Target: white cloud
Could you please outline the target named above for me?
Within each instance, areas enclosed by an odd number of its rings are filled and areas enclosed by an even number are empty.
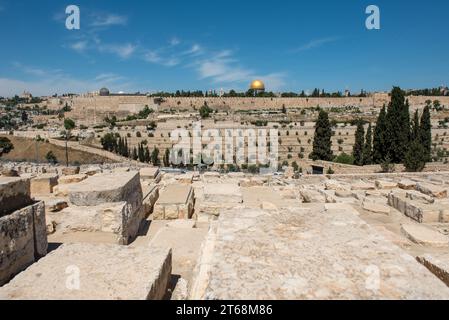
[[[232,52],[229,50],[224,50],[217,53],[210,58],[202,60],[197,62],[196,67],[198,73],[201,79],[209,78],[216,83],[220,83],[239,82],[248,81],[253,73],[252,71],[238,65],[237,65],[236,61],[232,56]]]
[[[327,37],[329,38],[325,38],[317,39],[313,40],[305,44],[298,48],[292,50],[292,52],[300,52],[305,51],[316,48],[320,47],[326,44],[338,41],[341,38],[337,37]]]
[[[264,81],[268,89],[274,91],[280,90],[286,84],[285,79],[287,75],[284,73],[259,74],[251,70],[240,65],[238,59],[235,58],[231,50],[222,50],[214,55],[210,58],[198,61],[193,65],[199,75],[200,79],[210,79],[214,83],[227,86],[227,87],[231,86],[237,89],[247,88],[247,86],[251,80],[258,79]]]
[[[181,63],[181,60],[177,57],[172,55],[167,57],[163,56],[156,50],[150,50],[145,53],[143,57],[144,60],[150,63],[159,64],[164,66],[171,67],[175,66]]]
[[[12,64],[25,74],[33,75],[34,78],[26,77],[27,80],[8,78],[0,78],[0,96],[12,96],[20,93],[24,91],[29,91],[34,95],[51,95],[55,93],[82,93],[90,91],[97,90],[106,84],[112,91],[124,91],[135,92],[136,85],[130,82],[125,77],[112,73],[106,73],[100,74],[92,78],[76,78],[63,72],[62,70],[48,70],[36,67],[25,66],[19,63]]]
[[[80,40],[82,41],[78,41],[70,45],[70,48],[80,53],[81,53],[85,52],[88,47],[88,41],[84,40]]]
[[[169,41],[169,42],[171,46],[176,46],[180,44],[181,42],[178,38],[174,37]]]
[[[183,52],[182,51],[182,55],[185,55],[196,56],[204,52],[201,46],[197,44],[195,44],[191,46],[191,48]]]
[[[17,62],[13,62],[12,65],[17,69],[25,74],[37,77],[57,76],[61,74],[62,71],[58,69],[48,69],[48,70],[31,66],[25,65],[21,63]]]
[[[115,44],[101,44],[98,46],[98,50],[102,52],[107,52],[115,54],[119,56],[120,58],[125,59],[129,58],[136,50],[138,46],[128,43],[126,44],[121,45]]]
[[[122,16],[114,14],[107,14],[105,15],[97,15],[94,19],[94,20],[90,25],[94,27],[106,27],[118,25],[126,25],[128,20],[127,16]]]

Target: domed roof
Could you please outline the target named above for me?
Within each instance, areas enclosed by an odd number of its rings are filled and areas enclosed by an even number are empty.
[[[107,96],[111,93],[110,92],[107,88],[104,88],[100,89],[100,93],[99,91],[100,96]]]
[[[257,90],[265,90],[265,86],[264,83],[260,80],[253,80],[255,81],[251,82],[250,89]]]

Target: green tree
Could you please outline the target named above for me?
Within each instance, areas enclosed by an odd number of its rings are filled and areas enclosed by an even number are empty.
[[[145,157],[143,145],[140,142],[138,145],[138,158],[140,162],[145,162]]]
[[[46,159],[49,163],[53,164],[57,164],[58,162],[57,158],[56,157],[52,151],[49,151],[46,155]]]
[[[355,143],[353,147],[353,151],[354,163],[355,165],[362,166],[363,164],[363,159],[364,139],[364,134],[365,136],[364,130],[363,123],[362,121],[358,121],[357,128],[355,135]]]
[[[26,111],[23,111],[21,117],[22,123],[27,123],[28,121],[28,115]]]
[[[138,161],[138,156],[137,149],[138,148],[134,147],[132,153],[132,159],[136,161],[137,159]]]
[[[405,156],[404,163],[404,165],[407,171],[412,172],[419,172],[423,170],[425,166],[426,162],[426,154],[424,146],[422,145],[418,139],[417,139],[411,143],[409,148]]]
[[[106,150],[110,152],[114,152],[117,148],[117,140],[113,133],[107,133],[102,137],[100,141],[102,146],[104,150]]]
[[[421,118],[420,129],[420,142],[424,148],[425,159],[427,163],[431,161],[431,157],[432,135],[431,130],[432,128],[431,123],[430,106],[428,105],[424,108],[423,113]]]
[[[331,126],[329,120],[328,113],[323,110],[321,110],[317,121],[315,127],[315,132],[313,144],[313,150],[310,156],[312,160],[318,160],[333,161],[333,154],[331,149],[332,143],[331,139],[332,135],[332,131]]]
[[[156,147],[155,146],[151,154],[151,161],[154,166],[158,166],[160,165],[159,154],[159,149]]]
[[[365,139],[365,143],[363,151],[363,164],[366,165],[371,165],[373,162],[373,155],[372,136],[372,128],[371,123],[370,123],[366,133]]]
[[[65,146],[66,164],[67,168],[69,165],[68,145],[68,141],[71,137],[71,131],[76,127],[75,122],[71,119],[67,118],[64,120],[65,136]]]
[[[379,164],[383,162],[386,158],[387,154],[386,141],[386,108],[387,107],[383,106],[377,120],[376,125],[374,132],[373,145],[373,159],[374,163]]]
[[[144,148],[144,161],[145,163],[149,163],[151,161],[150,154],[148,146]]]
[[[14,147],[12,143],[9,138],[4,137],[0,137],[0,157],[5,154],[9,153],[10,151],[14,149]]]
[[[164,167],[169,167],[170,165],[170,151],[171,150],[167,149],[166,148],[163,160],[163,163]]]
[[[285,104],[283,104],[282,107],[282,113],[285,114],[287,113],[287,110]]]
[[[391,101],[389,105],[386,117],[386,141],[387,153],[390,157],[393,163],[402,163],[405,157],[405,153],[407,152],[410,141],[410,126],[409,103],[405,99],[405,93],[398,87],[394,87],[391,93]]]
[[[200,108],[199,113],[200,111],[200,115],[202,119],[208,118],[213,111],[205,102],[204,105]]]
[[[420,139],[420,127],[419,114],[418,110],[416,110],[414,116],[414,118],[411,125],[411,132],[410,137],[411,141],[415,141],[416,139]]]
[[[349,165],[353,165],[354,163],[354,157],[351,155],[347,154],[343,152],[344,153],[342,153],[334,159],[334,162],[337,163],[345,164]]]

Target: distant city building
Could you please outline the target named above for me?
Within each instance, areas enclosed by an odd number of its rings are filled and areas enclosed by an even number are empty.
[[[21,96],[22,99],[31,100],[33,97],[31,93],[27,91],[24,91]]]

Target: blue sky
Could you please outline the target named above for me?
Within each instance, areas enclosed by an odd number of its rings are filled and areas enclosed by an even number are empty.
[[[7,96],[27,90],[36,95],[70,92],[80,93],[106,86],[112,91],[141,92],[162,90],[173,91],[178,89],[191,90],[228,89],[245,90],[252,79],[259,78],[265,81],[268,91],[290,91],[311,90],[316,87],[331,91],[350,89],[353,93],[362,90],[389,90],[394,84],[407,88],[434,87],[444,84],[449,85],[449,40],[448,0],[410,1],[401,0],[283,1],[205,1],[201,0],[181,1],[105,1],[101,0],[69,2],[62,0],[19,1],[0,0],[0,96]],[[365,8],[372,3],[380,7],[381,13],[381,30],[368,31],[365,27]],[[81,11],[81,30],[67,30],[65,26],[65,7],[71,4],[77,4]]]

